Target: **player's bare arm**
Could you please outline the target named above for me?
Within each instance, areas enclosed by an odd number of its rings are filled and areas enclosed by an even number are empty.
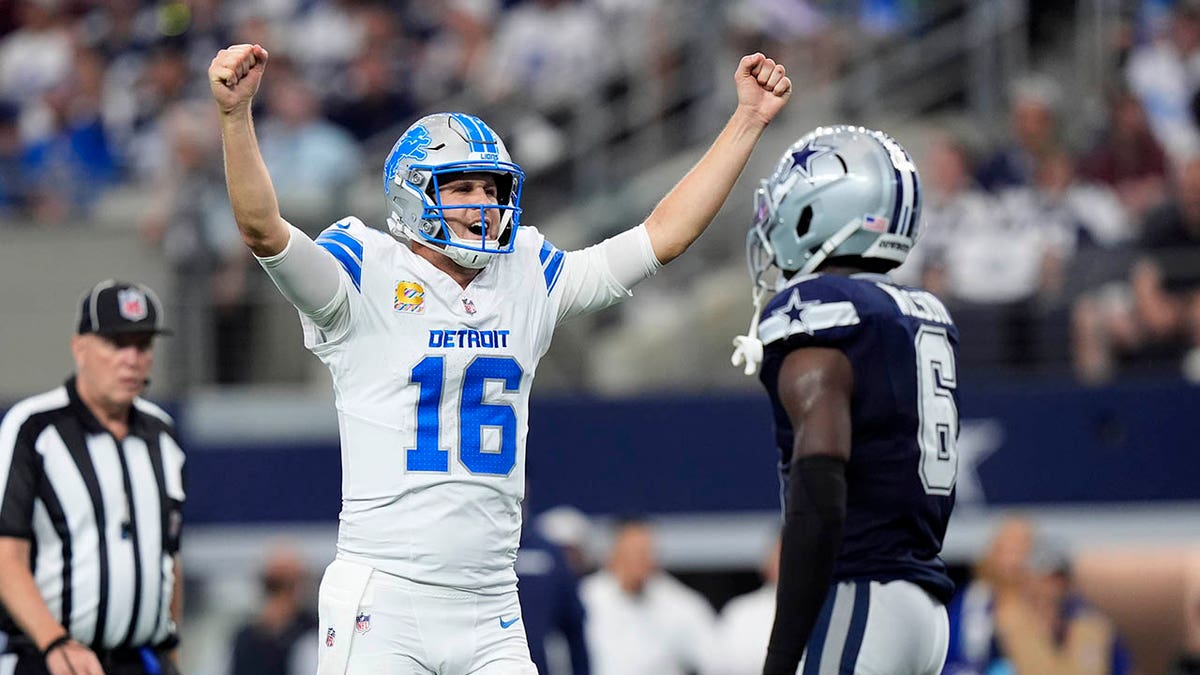
[[[223,49],[215,56],[208,70],[210,88],[220,113],[227,186],[235,218],[245,243],[257,256],[264,257],[278,254],[286,245],[290,236],[288,224],[281,217],[276,194],[259,149],[251,114],[251,103],[260,85],[269,57],[267,50],[259,45],[242,44]]]
[[[830,348],[803,348],[789,353],[779,372],[778,393],[794,429],[794,442],[788,481],[787,505],[781,545],[781,560],[776,614],[763,675],[794,674],[831,584],[846,512],[845,464],[851,456],[853,369],[844,353]]]
[[[725,127],[700,161],[660,202],[646,220],[646,228],[656,256],[663,265],[679,256],[699,237],[719,211],[745,166],[764,129],[775,117],[791,96],[792,85],[784,66],[759,53],[742,57],[735,74],[738,102],[737,108]]]

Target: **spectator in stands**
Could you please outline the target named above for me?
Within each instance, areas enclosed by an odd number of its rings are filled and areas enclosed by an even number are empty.
[[[944,675],[984,675],[989,667],[998,657],[999,648],[995,642],[993,612],[997,595],[1008,593],[1019,587],[1033,545],[1034,531],[1030,521],[1019,517],[1009,517],[999,523],[985,553],[977,561],[973,579],[958,591],[948,607],[950,626],[950,643]]]
[[[22,165],[30,190],[30,210],[36,221],[49,224],[61,223],[70,217],[86,215],[97,200],[119,177],[118,165],[100,115],[103,77],[105,65],[100,54],[91,50],[81,49],[74,53],[72,75],[49,89],[41,98],[49,119],[49,129],[46,134],[28,143],[23,153]]]
[[[536,527],[524,527],[522,531],[518,555],[515,565],[518,581],[521,615],[531,656],[539,674],[558,675],[569,672],[573,675],[589,675],[591,671],[589,651],[584,632],[585,612],[579,594],[579,580],[563,552],[559,547],[541,535]],[[555,644],[566,648],[566,663],[561,663],[553,657],[564,655],[551,649]]]
[[[1044,76],[1028,76],[1013,83],[1011,90],[1010,125],[1011,139],[999,148],[978,167],[976,176],[980,185],[991,191],[998,191],[1008,187],[1029,185],[1033,183],[1035,170],[1040,157],[1058,145],[1058,115],[1062,92],[1056,82]]]
[[[172,106],[161,121],[170,156],[168,171],[160,175],[151,192],[155,196],[141,224],[142,235],[160,248],[173,273],[174,304],[179,343],[171,352],[176,374],[185,385],[241,382],[247,380],[253,355],[249,348],[253,305],[248,293],[246,269],[252,263],[238,237],[224,183],[216,110],[205,101],[191,101]]]
[[[259,128],[259,140],[262,154],[275,186],[283,216],[299,228],[319,229],[349,212],[345,201],[349,185],[357,175],[361,151],[350,134],[321,116],[318,98],[294,67],[281,59],[272,63],[272,76],[266,87],[266,118]]]
[[[599,675],[677,675],[704,670],[713,639],[714,613],[706,599],[660,569],[656,560],[653,530],[648,522],[636,518],[618,523],[607,567],[583,580],[581,591],[588,618],[586,634],[593,661],[593,672]]]
[[[1101,383],[1110,379],[1115,372],[1117,357],[1124,356],[1182,358],[1182,374],[1189,381],[1200,382],[1200,218],[1200,157],[1185,163],[1177,173],[1174,197],[1146,217],[1140,244],[1144,256],[1133,265],[1127,285],[1113,285],[1083,297],[1076,304],[1073,320],[1074,362],[1077,376],[1085,383]]]
[[[16,0],[17,30],[5,36],[0,44],[0,96],[18,103],[22,109],[22,137],[27,140],[45,136],[47,126],[36,109],[41,97],[68,77],[74,57],[74,45],[64,8],[65,0]]]
[[[25,184],[25,175],[21,165],[21,146],[18,127],[19,109],[16,104],[0,99],[0,218],[10,218],[21,214],[26,205],[27,194]]]
[[[1200,135],[1190,112],[1190,102],[1200,80],[1200,72],[1197,58],[1200,54],[1200,4],[1193,0],[1181,0],[1173,10],[1167,33],[1151,43],[1135,48],[1130,55],[1125,75],[1129,88],[1140,101],[1147,115],[1150,128],[1162,146],[1176,162],[1185,160],[1200,150]]]
[[[392,130],[398,126],[403,126],[416,117],[416,108],[405,85],[407,74],[399,66],[399,59],[393,58],[396,50],[388,48],[371,48],[356,57],[345,74],[346,84],[343,97],[331,106],[329,116],[332,121],[351,133],[359,143],[365,143],[382,133],[390,144],[398,134]]]
[[[542,536],[556,545],[563,551],[570,566],[579,579],[595,571],[596,565],[589,548],[592,538],[591,524],[587,516],[573,506],[559,505],[543,512],[536,518],[534,525]]]
[[[1127,90],[1119,90],[1109,96],[1109,122],[1089,153],[1081,160],[1079,168],[1082,176],[1097,183],[1105,184],[1115,191],[1130,218],[1139,223],[1146,213],[1164,201],[1167,181],[1168,163],[1166,154],[1150,130],[1141,103]]]
[[[257,615],[240,629],[235,637],[231,657],[230,675],[292,675],[298,672],[292,667],[293,662],[305,660],[296,655],[310,646],[299,642],[317,626],[317,618],[311,606],[312,589],[308,573],[297,552],[288,547],[281,547],[271,552],[264,564],[261,575],[263,597]]]
[[[764,583],[759,589],[732,599],[724,606],[718,618],[712,660],[704,675],[757,675],[762,672],[775,613],[776,590],[779,574],[780,542],[776,539],[761,562],[760,573]]]
[[[112,83],[132,88],[133,95],[127,90],[109,92],[109,98],[119,100],[123,105],[110,105],[107,109],[113,113],[106,118],[109,128],[115,129],[115,140],[134,179],[141,181],[154,181],[171,170],[172,152],[162,124],[164,115],[169,108],[188,97],[189,91],[195,80],[187,59],[187,44],[181,39],[160,39],[137,56],[136,71],[117,74],[122,78],[133,81]]]
[[[1058,266],[1056,230],[1014,209],[1001,209],[999,198],[976,188],[970,172],[971,163],[966,145],[949,135],[937,135],[931,145],[924,172],[929,178],[929,195],[923,216],[928,237],[921,258],[912,262],[921,269],[920,282],[946,302],[962,330],[980,336],[975,340],[964,340],[958,357],[965,368],[1024,364],[1033,351],[1031,328],[1038,296],[1053,294]],[[1026,188],[1027,201],[1034,201],[1032,188]],[[911,267],[902,274],[914,275]]]
[[[1000,653],[1000,663],[993,666],[992,672],[1010,672],[1016,675],[1039,675],[1047,673],[1086,673],[1090,675],[1123,675],[1131,670],[1130,658],[1110,620],[1085,602],[1073,588],[1069,557],[1054,542],[1038,537],[1030,553],[1024,578],[1019,588],[997,594],[993,611],[996,638]]]
[[[1029,521],[1012,517],[1002,522],[986,554],[979,564],[976,577],[950,605],[951,643],[944,675],[1041,675],[1045,673],[1086,673],[1090,675],[1119,675],[1129,672],[1129,658],[1110,621],[1085,603],[1073,589],[1070,576],[1070,561],[1064,550],[1051,540],[1037,534]]]
[[[496,22],[500,9],[496,0],[448,0],[429,7],[430,34],[419,51],[419,65],[412,74],[417,98],[425,104],[460,95],[478,76],[483,67],[482,62],[491,51],[491,28]]]

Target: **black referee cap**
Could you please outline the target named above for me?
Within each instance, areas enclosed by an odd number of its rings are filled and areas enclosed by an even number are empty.
[[[84,294],[81,300],[77,334],[94,333],[104,335],[131,333],[171,334],[171,331],[162,326],[162,306],[156,294],[149,288],[141,284],[109,279],[97,284]]]

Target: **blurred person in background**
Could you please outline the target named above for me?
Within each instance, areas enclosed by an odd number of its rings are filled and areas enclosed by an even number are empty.
[[[311,675],[315,668],[299,671],[292,667],[298,661],[313,661],[306,652],[303,658],[297,655],[297,651],[312,652],[312,642],[302,641],[318,624],[314,608],[310,605],[315,587],[298,552],[290,547],[277,546],[268,555],[261,570],[262,597],[257,615],[239,629],[234,639],[229,675]]]
[[[19,109],[15,103],[0,99],[0,219],[15,221],[25,210],[28,197],[24,170],[21,165],[21,157],[22,149],[18,126]]]
[[[1109,619],[1083,601],[1072,585],[1070,562],[1066,552],[1048,540],[1038,536],[1031,551],[1020,587],[1009,592],[1002,588],[995,598],[994,616],[996,638],[1001,658],[985,672],[992,675],[1040,675],[1048,673],[1070,673],[1082,675],[1124,675],[1130,671],[1129,657]]]
[[[48,124],[44,134],[27,142],[23,153],[22,164],[30,190],[30,213],[36,221],[48,225],[62,224],[70,218],[88,215],[93,205],[120,177],[120,169],[101,116],[101,103],[105,63],[100,54],[87,48],[74,51],[72,75],[49,88],[41,99]]]
[[[154,360],[154,339],[165,332],[162,306],[154,292],[142,285],[109,279],[95,285],[79,300],[76,333],[69,343],[76,373],[58,388],[16,403],[0,422],[0,633],[8,645],[0,660],[0,672],[27,675],[170,675],[177,672],[177,633],[182,604],[182,573],[178,556],[182,524],[184,454],[179,445],[173,421],[162,409],[142,398]]]
[[[1093,147],[1080,161],[1079,172],[1085,179],[1107,185],[1115,191],[1131,220],[1140,223],[1145,214],[1165,200],[1169,167],[1167,155],[1150,130],[1140,102],[1128,90],[1118,90],[1108,96],[1109,121]]]
[[[1179,364],[1184,379],[1200,383],[1200,263],[1200,159],[1191,159],[1176,172],[1173,195],[1167,202],[1147,215],[1138,244],[1140,256],[1130,271],[1127,284],[1112,284],[1080,298],[1075,307],[1073,319],[1074,364],[1077,377],[1084,383],[1095,384],[1109,381],[1117,371],[1119,362],[1153,359],[1172,360]]]
[[[189,386],[248,381],[253,355],[249,347],[252,330],[253,304],[248,291],[247,268],[253,263],[238,237],[223,179],[216,113],[208,102],[191,101],[173,105],[161,119],[162,132],[170,157],[167,171],[160,174],[152,192],[155,197],[141,223],[141,235],[159,248],[173,273],[173,304],[178,308],[179,348],[171,351],[178,380]]]
[[[1014,592],[1020,585],[1034,541],[1034,528],[1028,519],[1013,516],[1006,518],[999,523],[985,553],[977,561],[971,581],[958,591],[948,607],[951,632],[947,660],[943,673],[947,675],[985,675],[998,652],[994,631],[994,616],[995,599],[998,594]]]
[[[263,157],[278,195],[281,211],[301,229],[315,230],[346,212],[348,187],[357,176],[362,156],[355,139],[345,130],[321,116],[319,100],[315,92],[291,64],[282,61],[266,91],[265,119],[257,134]]]
[[[738,105],[709,151],[640,224],[585,251],[560,252],[535,229],[519,225],[524,173],[510,158],[501,139],[479,118],[461,113],[439,113],[417,120],[398,141],[384,163],[384,194],[391,211],[386,232],[348,216],[325,229],[316,242],[282,218],[276,192],[256,140],[251,108],[269,57],[260,45],[235,45],[216,54],[209,69],[210,90],[220,110],[228,189],[242,239],[301,317],[305,345],[325,362],[333,376],[343,445],[343,498],[337,557],[323,576],[319,605],[324,641],[320,651],[320,673],[418,667],[450,673],[535,673],[521,622],[514,567],[521,527],[529,389],[536,367],[560,321],[614,304],[693,243],[715,217],[765,129],[790,97],[791,85],[783,67],[760,53],[743,57],[734,74]],[[403,447],[404,471],[395,471],[395,450]],[[371,615],[370,631],[353,619]]]
[[[596,675],[677,675],[706,672],[713,647],[715,612],[704,597],[658,567],[653,528],[649,522],[639,518],[629,518],[616,524],[611,550],[605,568],[583,579],[581,593],[587,614],[586,634]]]
[[[595,571],[596,564],[590,548],[593,534],[590,519],[577,508],[567,505],[559,505],[546,510],[536,517],[534,525],[542,536],[562,549],[569,564],[577,577],[581,578]]]
[[[973,581],[953,600],[951,651],[944,671],[945,675],[1040,675],[1044,673],[1077,673],[1081,675],[1120,675],[1130,671],[1129,657],[1109,620],[1080,599],[1071,582],[1069,555],[1056,543],[1037,532],[1029,520],[1011,516],[1000,523],[985,555],[979,561]]]
[[[523,527],[515,568],[517,575],[521,612],[531,656],[538,673],[545,675],[591,675],[591,662],[584,632],[585,612],[579,593],[579,579],[562,549],[541,534],[538,527]]]
[[[957,328],[941,301],[927,291],[897,285],[885,274],[905,261],[920,232],[919,176],[906,150],[888,135],[856,126],[819,127],[788,147],[755,193],[755,209],[746,244],[755,310],[749,335],[736,337],[732,363],[759,377],[772,405],[784,520],[775,616],[762,675],[794,675],[802,663],[806,672],[887,673],[894,675],[937,675],[944,661],[949,637],[945,606],[955,588],[939,555],[955,499],[958,453]]]
[[[1163,148],[1176,163],[1186,160],[1200,150],[1200,134],[1190,112],[1190,103],[1200,81],[1200,4],[1193,0],[1180,0],[1172,9],[1166,32],[1149,43],[1135,47],[1130,54],[1126,65],[1125,78],[1131,92],[1139,99],[1147,117],[1150,128]]]
[[[998,191],[1009,187],[1031,185],[1038,161],[1046,151],[1054,149],[1060,143],[1058,118],[1062,95],[1059,84],[1052,79],[1041,75],[1030,75],[1014,82],[1010,88],[1010,138],[984,159],[976,169],[976,177],[979,184],[988,191]]]
[[[759,675],[762,671],[775,612],[775,601],[779,571],[780,543],[776,538],[761,562],[759,569],[763,584],[759,589],[730,599],[722,609],[717,620],[712,657],[704,675]]]
[[[928,186],[922,196],[922,243],[894,273],[894,278],[903,283],[921,286],[948,304],[959,325],[984,337],[960,345],[959,360],[967,367],[976,368],[1023,362],[1029,352],[1028,302],[1039,293],[1045,271],[1051,268],[1051,231],[1027,219],[1014,221],[1000,207],[996,195],[980,189],[973,175],[972,153],[962,136],[951,133],[934,134],[923,166],[923,186]]]

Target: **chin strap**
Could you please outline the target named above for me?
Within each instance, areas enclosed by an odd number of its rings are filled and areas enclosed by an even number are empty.
[[[731,364],[736,367],[743,367],[744,375],[751,376],[756,373],[763,359],[764,347],[758,336],[758,327],[762,304],[766,294],[766,288],[761,285],[757,285],[752,295],[754,312],[747,334],[736,336],[732,342],[735,349],[731,357]]]

